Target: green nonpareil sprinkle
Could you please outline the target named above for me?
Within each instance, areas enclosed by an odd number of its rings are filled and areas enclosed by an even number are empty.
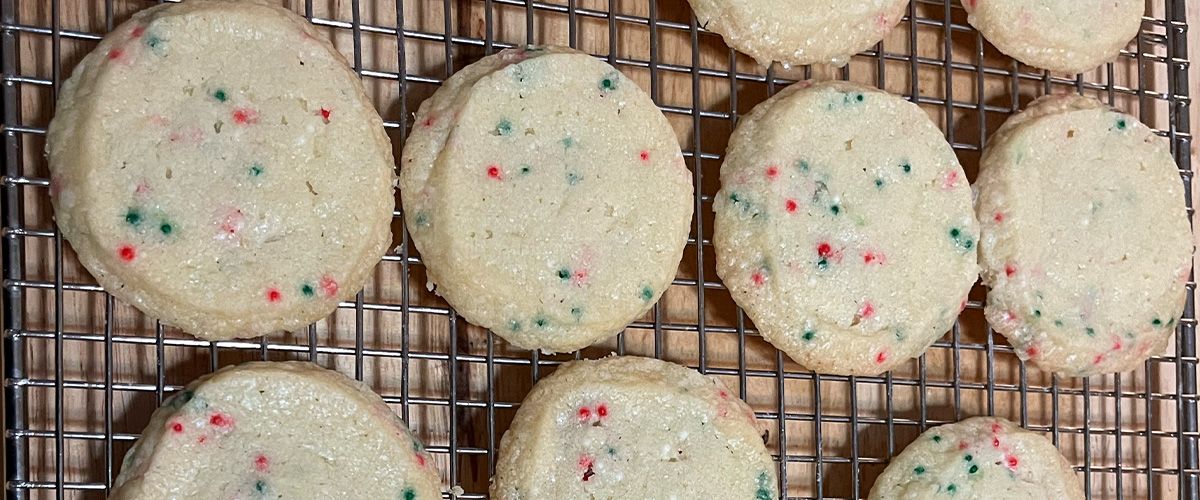
[[[878,189],[882,189],[885,183],[885,181],[881,178],[877,178],[874,182],[875,187]]]
[[[415,490],[411,487],[405,487],[402,492],[402,500],[416,500],[416,494]]]
[[[1156,326],[1160,326],[1163,324],[1162,320],[1158,318],[1154,318],[1152,321],[1152,325]]]
[[[643,286],[640,292],[641,297],[644,302],[648,302],[653,299],[654,294],[654,290],[648,286]]]
[[[511,134],[512,130],[512,124],[509,120],[505,119],[501,119],[495,127],[495,131],[496,135],[507,136]]]
[[[522,165],[519,169],[519,173],[522,175],[527,175],[532,172],[531,171],[532,169],[530,165]]]
[[[571,276],[571,271],[566,268],[560,268],[557,272],[557,276],[564,281],[568,280]]]
[[[936,443],[940,442],[942,439],[940,435],[934,435],[933,437],[932,435],[932,440]]]
[[[312,297],[314,294],[314,287],[310,284],[306,283],[301,286],[301,291],[304,296],[308,297]]]
[[[534,319],[534,323],[537,327],[542,328],[546,328],[549,324],[549,320],[543,316],[539,316]]]
[[[511,320],[509,323],[509,327],[510,331],[515,332],[520,331],[521,329],[521,325],[520,321],[516,320]]]
[[[1090,327],[1085,327],[1085,331],[1086,335],[1090,337],[1094,337],[1095,336],[1095,332],[1094,328]]]
[[[604,75],[600,80],[598,86],[604,92],[610,92],[618,88],[620,80],[620,73],[615,70]]]
[[[803,340],[807,341],[811,341],[815,338],[816,332],[812,330],[806,330],[802,335]]]
[[[227,91],[221,88],[218,88],[211,93],[211,96],[216,100],[223,103],[228,100],[228,96]]]
[[[1042,312],[1040,310],[1036,309],[1033,312],[1034,316],[1039,318],[1042,316]]]
[[[920,475],[925,473],[927,469],[923,466],[918,466],[913,469],[915,474]]]
[[[162,222],[159,227],[160,231],[165,235],[170,235],[173,231],[173,226],[167,222]]]
[[[125,217],[125,221],[132,226],[139,226],[142,218],[140,212],[137,210],[132,208],[127,211]]]
[[[831,205],[829,209],[832,214],[836,216],[840,214],[841,210],[841,209],[840,205],[834,204],[835,205]]]
[[[573,307],[570,312],[577,322],[580,320],[583,313],[583,311],[581,307]]]
[[[249,172],[252,177],[258,177],[262,175],[264,171],[264,167],[258,163],[253,163],[249,168]]]
[[[977,465],[971,465],[969,469],[968,470],[969,473],[973,474],[978,472],[979,468]]]
[[[908,162],[905,162],[900,165],[900,167],[905,174],[910,173],[912,169],[912,165]]]

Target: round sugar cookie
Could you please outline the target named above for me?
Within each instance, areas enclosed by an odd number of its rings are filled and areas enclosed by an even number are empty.
[[[412,500],[440,499],[440,476],[429,456],[382,399],[363,384],[307,362],[252,362],[226,368],[198,379],[163,403],[154,413],[142,435],[127,454],[109,500],[249,498],[382,498]]]
[[[952,498],[960,500],[1039,500],[1044,499],[1075,500],[1084,498],[1083,490],[1073,469],[1051,442],[1041,435],[1028,431],[1002,418],[974,417],[959,422],[940,426],[927,430],[895,457],[876,481],[870,492],[869,500],[912,500],[934,498]]]
[[[910,0],[807,0],[800,2],[788,0],[689,0],[700,26],[721,35],[728,45],[755,58],[761,65],[768,66],[776,60],[785,66],[824,63],[845,66],[853,55],[869,48],[882,40],[901,20]]]
[[[721,188],[714,202],[716,270],[738,305],[743,308],[766,339],[801,364],[819,373],[873,375],[887,371],[921,354],[951,327],[977,277],[976,244],[979,232],[971,204],[971,193],[964,172],[939,130],[919,107],[882,91],[846,82],[797,83],[754,108],[739,124],[732,136],[721,172]]]
[[[779,498],[774,462],[766,449],[751,409],[716,379],[675,364],[649,358],[617,357],[569,362],[538,383],[521,404],[512,425],[502,438],[491,498],[501,500],[616,498],[662,499],[725,498],[768,500]]]
[[[389,245],[394,179],[390,141],[357,76],[340,56],[304,19],[284,9],[251,1],[193,0],[148,8],[113,30],[78,66],[63,87],[48,134],[51,194],[58,226],[85,266],[105,289],[149,315],[204,339],[218,340],[299,329],[331,313],[340,301],[353,298]]]
[[[534,47],[499,52],[464,68],[422,104],[404,150],[400,183],[406,224],[427,268],[430,286],[470,322],[493,331],[517,347],[553,352],[574,351],[617,333],[654,304],[674,278],[689,231],[692,212],[692,185],[676,137],[663,115],[637,84],[596,58],[567,48]]]
[[[1146,3],[1141,0],[964,0],[963,4],[968,14],[968,22],[999,50],[1025,64],[1052,71],[1073,74],[1090,70],[1102,64],[1113,61],[1138,33]]]
[[[980,245],[983,282],[990,288],[984,313],[991,326],[1009,339],[1020,357],[1044,369],[1069,375],[1082,376],[1133,370],[1148,357],[1162,352],[1183,310],[1193,248],[1181,180],[1167,143],[1135,118],[1112,109],[1094,99],[1078,96],[1049,96],[1036,100],[1024,111],[1010,118],[993,136],[982,157],[977,189],[977,213],[983,227]]]

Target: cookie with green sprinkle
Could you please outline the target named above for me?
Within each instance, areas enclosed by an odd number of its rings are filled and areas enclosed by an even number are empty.
[[[198,379],[166,400],[152,415],[146,428],[126,455],[109,500],[319,498],[432,500],[441,499],[440,475],[431,458],[401,420],[380,397],[362,383],[307,362],[253,362],[227,367]]]
[[[660,110],[638,85],[611,66],[589,55],[561,47],[529,47],[502,51],[470,65],[450,78],[419,110],[403,153],[400,187],[406,223],[427,270],[430,286],[471,323],[488,328],[517,347],[553,352],[574,351],[613,336],[652,307],[674,279],[689,232],[693,205],[691,174],[684,164],[677,138]]]
[[[984,314],[992,327],[1008,338],[1021,358],[1048,370],[1075,377],[1133,370],[1150,356],[1161,353],[1172,336],[1185,304],[1186,285],[1192,266],[1193,241],[1184,199],[1184,184],[1165,139],[1130,115],[1115,110],[1094,99],[1078,96],[1047,96],[1033,102],[1027,109],[1007,120],[984,150],[978,184],[977,211],[983,226],[980,248],[984,283],[990,287]]]
[[[871,375],[885,372],[916,357],[951,327],[977,277],[976,253],[979,230],[971,205],[971,192],[961,166],[939,130],[918,106],[879,90],[845,82],[799,82],[761,104],[740,121],[731,138],[721,172],[721,188],[714,201],[716,270],[734,298],[766,339],[805,367],[821,373]]]
[[[357,75],[332,45],[299,15],[261,1],[191,0],[147,8],[113,30],[81,61],[63,87],[47,135],[52,199],[58,226],[82,263],[106,290],[151,316],[205,340],[243,338],[302,328],[330,314],[341,301],[352,299],[388,248],[394,201],[394,164],[389,138]]]
[[[1068,462],[1049,440],[1002,418],[988,417],[973,417],[959,422],[931,428],[921,435],[893,459],[876,481],[869,494],[868,500],[946,499],[963,500],[1082,500],[1084,496],[1080,481]]]
[[[649,358],[616,356],[597,360],[576,361],[562,365],[553,374],[539,381],[522,403],[501,442],[491,498],[501,500],[572,499],[717,499],[774,500],[779,498],[775,463],[763,443],[762,432],[752,410],[719,380],[672,363]]]

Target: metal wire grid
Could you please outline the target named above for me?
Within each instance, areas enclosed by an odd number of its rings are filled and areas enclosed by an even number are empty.
[[[778,459],[781,490],[790,498],[863,497],[869,485],[863,474],[874,474],[920,430],[960,417],[982,390],[986,414],[998,410],[997,398],[1017,397],[1021,425],[1050,433],[1057,444],[1083,448],[1074,458],[1090,496],[1200,498],[1197,446],[1194,278],[1187,285],[1188,302],[1172,354],[1147,360],[1144,372],[1076,381],[1053,378],[1039,385],[989,329],[980,341],[965,326],[983,305],[973,298],[961,322],[910,370],[874,377],[821,376],[804,371],[776,351],[759,351],[760,340],[738,310],[732,323],[713,320],[709,310],[728,295],[710,270],[711,244],[703,214],[710,210],[721,150],[703,141],[707,129],[727,130],[748,107],[790,82],[773,68],[762,75],[739,65],[739,56],[726,48],[725,67],[705,64],[702,45],[713,37],[693,20],[666,19],[659,13],[681,1],[566,0],[566,4],[511,0],[395,0],[393,25],[364,21],[362,1],[349,1],[349,17],[322,14],[307,0],[299,10],[337,36],[350,34],[353,67],[367,80],[397,88],[399,109],[385,115],[389,132],[402,144],[423,85],[435,86],[475,56],[530,41],[564,43],[560,35],[539,35],[538,27],[565,15],[568,45],[577,46],[588,22],[602,22],[607,30],[607,61],[627,71],[648,73],[650,94],[672,119],[690,120],[691,143],[685,152],[694,173],[697,218],[684,262],[695,274],[677,279],[668,295],[683,289],[696,298],[692,317],[679,320],[657,303],[650,318],[637,322],[618,338],[614,350],[670,358],[730,380],[771,427],[771,447]],[[62,43],[98,40],[102,33],[64,28],[59,17],[67,0],[49,1],[49,19],[22,20],[19,0],[0,0],[0,35],[5,153],[3,193],[5,420],[6,495],[10,498],[98,497],[111,486],[117,462],[148,416],[127,412],[124,426],[114,410],[123,396],[152,394],[156,404],[196,374],[170,382],[174,353],[198,359],[207,354],[209,371],[235,358],[352,360],[353,375],[364,380],[384,360],[398,366],[372,382],[428,442],[449,483],[465,490],[458,498],[486,498],[486,477],[494,470],[496,445],[523,393],[505,389],[497,375],[514,368],[528,372],[525,387],[565,358],[510,351],[488,333],[479,344],[476,331],[442,303],[423,300],[419,286],[401,286],[399,301],[361,292],[337,314],[352,316],[352,343],[335,340],[316,325],[298,337],[210,343],[174,334],[160,324],[130,330],[122,327],[118,303],[95,284],[63,277],[71,262],[47,212],[28,209],[28,202],[46,200],[49,182],[39,154],[29,151],[45,134],[45,120],[22,109],[31,92],[53,94],[63,79]],[[950,0],[915,0],[900,28],[908,33],[906,52],[895,53],[880,46],[859,56],[839,76],[866,69],[881,89],[889,69],[902,66],[910,100],[942,109],[947,138],[962,157],[978,153],[993,119],[1017,111],[1021,90],[1067,87],[1108,97],[1108,101],[1135,100],[1140,118],[1169,138],[1183,177],[1191,215],[1185,0],[1154,0],[1164,16],[1146,19],[1135,49],[1122,57],[1137,68],[1134,85],[1114,84],[1118,70],[1110,64],[1097,79],[1058,79],[1014,64],[987,65],[984,40],[961,20],[961,8]],[[115,352],[128,348],[152,350],[153,375],[125,382]],[[395,39],[395,72],[364,65],[364,38],[387,37]],[[69,392],[101,393],[99,426],[77,428]],[[66,327],[63,307],[81,298],[100,302],[103,316],[90,328]],[[401,230],[399,252],[385,257],[380,267],[397,270],[406,285],[422,266]],[[445,20],[438,30],[406,23],[405,2],[441,7]],[[367,347],[384,333],[370,330],[373,315],[399,316],[400,340],[382,347]],[[441,52],[443,63],[434,76],[414,68],[411,47],[420,44]],[[524,15],[524,38],[498,39],[499,16],[515,9]],[[688,77],[692,102],[681,105],[663,101],[664,80]],[[48,42],[48,76],[20,56],[30,39]],[[453,14],[483,3],[483,36],[459,28]],[[690,45],[690,61],[670,62],[661,57],[667,37],[680,37]],[[650,37],[646,54],[621,55],[619,31]],[[66,374],[79,346],[99,349],[97,366]],[[1007,81],[1007,104],[988,104],[981,96],[989,78]],[[918,31],[941,32],[941,57],[918,53]],[[702,88],[716,81],[728,86],[728,106],[704,105]],[[82,475],[67,463],[68,451],[81,444],[96,457]],[[955,137],[963,111],[977,113],[979,140]],[[430,320],[445,324],[445,341],[430,348],[419,327]],[[972,99],[955,99],[953,79],[973,78],[976,86]],[[921,88],[921,75],[933,72],[943,78],[945,88],[931,96]],[[419,375],[421,363],[437,363],[445,371],[440,386]],[[955,60],[953,40],[965,37],[974,48],[973,60]],[[104,0],[103,29],[119,21],[112,0]],[[1065,407],[1082,402],[1082,424],[1062,416]],[[1092,451],[1096,439],[1115,444],[1114,458]],[[951,391],[952,407],[937,407],[938,391]],[[399,390],[380,389],[381,379],[399,376]],[[880,430],[886,442],[858,434],[863,428]],[[733,341],[733,357],[709,346]],[[49,275],[30,263],[39,257],[49,260]],[[1145,417],[1145,427],[1126,425],[1135,412]],[[38,397],[53,410],[32,416]],[[1166,67],[1165,85],[1152,75],[1157,66]],[[1152,381],[1165,377],[1174,383],[1160,390]],[[1049,424],[1037,417],[1049,400]],[[673,348],[682,341],[692,350],[681,356]],[[867,406],[867,392],[885,396]],[[31,58],[45,60],[45,43]],[[980,381],[970,375],[981,367],[987,375]],[[1016,381],[1001,378],[1015,366]],[[950,369],[947,381],[930,375]],[[1168,119],[1155,121],[1163,105]],[[54,307],[35,307],[38,298]]]

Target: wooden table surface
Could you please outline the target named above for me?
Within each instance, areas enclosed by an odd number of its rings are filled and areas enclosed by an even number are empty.
[[[55,482],[54,334],[56,326],[69,335],[63,342],[63,429],[74,436],[64,441],[64,481],[105,485],[117,473],[121,457],[163,396],[211,368],[253,359],[308,359],[362,378],[389,400],[433,450],[448,482],[471,494],[485,493],[493,449],[534,380],[570,356],[531,357],[450,314],[441,300],[425,290],[424,270],[393,255],[380,264],[364,293],[361,311],[351,302],[311,331],[211,346],[168,327],[162,331],[134,309],[88,287],[95,284],[65,244],[62,324],[55,324],[54,240],[24,235],[24,325],[17,336],[27,376],[20,381],[30,433],[24,434],[30,481]],[[671,288],[654,311],[615,341],[584,350],[582,355],[593,358],[620,349],[629,354],[652,355],[717,372],[759,412],[772,452],[787,451],[787,493],[799,496],[863,497],[888,460],[920,432],[922,422],[938,423],[994,412],[1048,434],[1081,472],[1095,498],[1177,498],[1178,482],[1169,472],[1178,466],[1175,346],[1142,369],[1123,376],[1055,380],[1037,369],[1023,370],[1002,337],[991,335],[981,316],[985,291],[977,286],[957,328],[929,351],[923,363],[913,362],[885,377],[814,377],[758,338],[746,320],[716,280],[710,247],[690,245],[680,269],[682,283]],[[685,151],[696,155],[688,163],[703,174],[698,188],[705,197],[716,193],[719,159],[736,115],[745,113],[779,87],[764,83],[765,70],[745,56],[734,56],[716,35],[689,30],[690,11],[683,0],[576,0],[575,31],[563,0],[534,9],[531,41],[575,46],[610,58],[663,105]],[[981,145],[1010,112],[1047,91],[1074,92],[1075,81],[1038,79],[1036,71],[1022,66],[1017,99],[1011,94],[1013,64],[971,31],[944,28],[944,19],[965,26],[965,14],[956,1],[949,11],[938,1],[916,0],[916,21],[905,21],[882,44],[887,57],[857,56],[844,73],[829,67],[812,67],[813,78],[847,77],[905,95],[918,95],[920,104],[945,131],[973,180]],[[402,9],[407,36],[398,42],[396,3],[363,0],[361,52],[354,53],[351,0],[316,0],[311,12],[351,62],[360,60],[368,90],[386,121],[398,155],[412,111],[445,77],[493,49],[480,40],[519,45],[527,41],[526,8],[517,1],[405,0]],[[34,82],[15,84],[20,100],[19,125],[34,129],[8,136],[21,152],[20,172],[31,178],[47,179],[41,133],[52,114],[52,87]],[[51,37],[24,30],[17,35],[19,76],[49,80],[55,73]],[[62,0],[57,14],[63,30],[102,34],[107,28],[103,1]],[[1098,88],[1084,92],[1113,102],[1157,128],[1168,128],[1168,109],[1162,100]],[[22,228],[47,231],[54,229],[45,186],[25,186]],[[1133,58],[1123,57],[1111,70],[1084,75],[1084,81],[1136,88],[1139,74]],[[17,25],[51,27],[51,1],[18,0]],[[94,42],[67,35],[62,40],[61,74],[65,76]],[[1141,73],[1149,89],[1167,93],[1166,64],[1150,60]],[[151,2],[116,0],[112,16],[117,23]],[[711,204],[705,201],[694,236],[706,240],[712,229]],[[805,77],[804,69],[776,70],[770,76],[793,79]],[[1147,39],[1142,51],[1162,57],[1166,49]],[[102,491],[69,491],[67,497],[102,498]],[[1151,0],[1149,16],[1162,19],[1162,0]],[[1192,72],[1190,94],[1200,93],[1200,79]],[[613,39],[609,34],[609,8],[617,14]],[[1161,35],[1166,29],[1147,21],[1144,29]],[[455,34],[447,62],[446,30]],[[106,350],[105,325],[110,326],[114,342]],[[741,77],[733,85],[727,75],[731,65]],[[304,1],[283,2],[304,14]],[[110,445],[102,436],[109,426],[116,437]],[[652,30],[645,17],[663,21]],[[48,489],[31,497],[52,497]]]

